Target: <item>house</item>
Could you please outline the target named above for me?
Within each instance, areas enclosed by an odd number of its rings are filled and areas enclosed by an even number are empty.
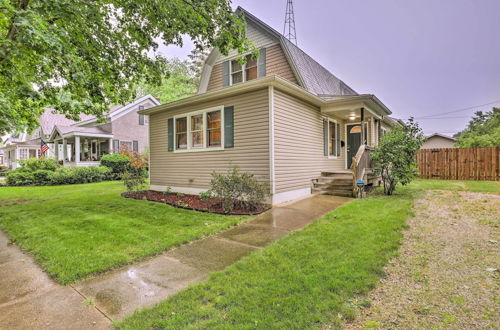
[[[122,148],[141,152],[148,151],[148,116],[138,113],[139,110],[146,109],[160,104],[158,100],[149,94],[128,104],[112,107],[100,122],[96,116],[81,114],[78,121],[73,121],[58,113],[53,109],[46,109],[39,119],[41,125],[30,134],[24,133],[9,137],[2,148],[5,154],[4,165],[13,169],[19,167],[19,161],[40,156],[40,148],[42,139],[49,147],[49,151],[44,156],[57,159],[65,165],[70,166],[86,166],[99,164],[101,156],[105,154],[118,152]]]
[[[371,174],[369,156],[370,146],[375,146],[385,131],[400,122],[389,117],[391,112],[375,95],[359,94],[275,30],[239,6],[236,12],[243,13],[247,23],[246,35],[260,50],[260,55],[256,61],[248,55],[246,64],[242,65],[237,61],[239,55],[234,51],[225,56],[215,49],[209,55],[204,66],[197,95],[144,110],[139,112],[150,117],[150,186],[152,190],[165,191],[169,186],[173,191],[196,194],[208,189],[213,171],[224,173],[231,164],[239,166],[241,170],[251,172],[260,180],[269,182],[273,205],[319,192],[352,195],[354,181],[358,179],[369,181],[375,179]]]
[[[444,148],[452,148],[456,147],[454,145],[456,140],[454,138],[443,135],[438,133],[434,133],[426,138],[421,148],[422,149]]]

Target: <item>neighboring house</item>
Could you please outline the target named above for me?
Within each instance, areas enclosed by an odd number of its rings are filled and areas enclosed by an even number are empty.
[[[72,166],[86,166],[98,164],[102,155],[116,152],[125,147],[131,150],[143,152],[148,150],[148,116],[140,114],[137,111],[159,105],[159,101],[151,95],[147,95],[125,105],[111,107],[109,112],[99,123],[95,116],[81,114],[79,122],[68,119],[63,115],[56,113],[54,109],[46,109],[39,119],[41,126],[30,134],[24,133],[8,138],[2,150],[5,154],[4,165],[15,170],[19,165],[19,161],[34,157],[39,157],[41,141],[45,141],[50,148],[45,157],[56,158],[65,165]]]
[[[150,182],[152,190],[165,191],[169,186],[174,192],[199,193],[208,189],[213,171],[224,173],[231,164],[239,166],[241,170],[251,172],[260,180],[269,182],[274,204],[309,195],[315,191],[352,195],[354,179],[374,180],[370,177],[369,146],[375,146],[386,129],[401,124],[388,116],[392,113],[375,95],[359,94],[268,25],[241,8],[236,11],[243,13],[247,21],[246,35],[260,50],[258,61],[248,58],[244,66],[237,61],[238,54],[234,51],[225,56],[214,49],[206,60],[197,95],[139,112],[150,116]],[[356,164],[351,167],[354,156]]]
[[[438,133],[435,133],[427,137],[421,148],[422,149],[444,148],[452,148],[456,147],[454,145],[456,140],[454,138],[443,135]]]

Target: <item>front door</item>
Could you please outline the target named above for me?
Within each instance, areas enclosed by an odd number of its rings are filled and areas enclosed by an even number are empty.
[[[347,168],[351,168],[352,159],[356,154],[358,150],[361,145],[361,125],[359,124],[348,124],[350,125],[346,125],[347,137]]]

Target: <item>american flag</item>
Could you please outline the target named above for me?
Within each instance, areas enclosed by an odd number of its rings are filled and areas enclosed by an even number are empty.
[[[42,140],[41,140],[40,157],[44,157],[45,151],[46,153],[49,149],[48,145]]]

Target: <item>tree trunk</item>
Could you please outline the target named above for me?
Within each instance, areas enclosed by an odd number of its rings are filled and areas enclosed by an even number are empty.
[[[16,39],[17,27],[17,16],[15,15],[11,18],[10,22],[10,26],[6,35],[5,40],[9,40],[13,41]],[[25,10],[27,9],[29,2],[29,0],[19,0],[19,2],[17,8],[18,11]],[[0,56],[0,61],[4,60],[6,56]]]

